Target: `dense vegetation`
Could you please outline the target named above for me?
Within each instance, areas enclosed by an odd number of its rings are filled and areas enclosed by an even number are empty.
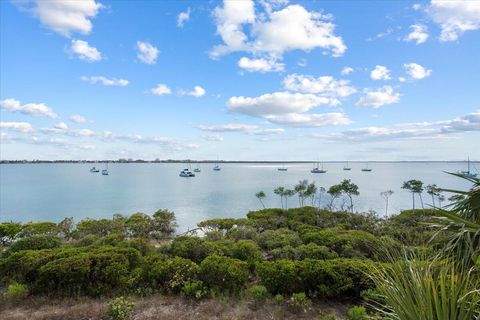
[[[407,210],[388,218],[379,218],[375,213],[354,213],[352,197],[359,194],[357,187],[347,180],[325,191],[331,195],[329,208],[314,207],[316,198],[308,201],[318,191],[314,184],[303,181],[294,189],[278,188],[274,192],[282,197],[282,208],[251,211],[242,219],[213,219],[200,222],[197,230],[175,236],[175,214],[166,210],[160,210],[151,215],[136,213],[128,217],[115,214],[112,219],[88,219],[75,223],[70,217],[57,224],[49,222],[31,222],[25,224],[6,222],[0,224],[0,238],[2,249],[0,260],[0,283],[6,293],[11,295],[86,296],[149,295],[155,293],[184,296],[194,299],[219,296],[248,296],[260,303],[269,297],[284,301],[301,311],[308,307],[311,299],[346,299],[364,304],[370,312],[386,319],[414,319],[418,314],[413,310],[410,316],[403,316],[395,304],[395,297],[400,300],[400,292],[413,295],[415,291],[404,287],[412,284],[411,277],[430,279],[426,290],[432,294],[439,289],[436,284],[439,278],[443,279],[443,291],[457,289],[458,308],[471,310],[465,316],[450,319],[466,319],[479,316],[479,292],[474,290],[479,283],[479,271],[475,267],[480,248],[479,185],[478,180],[472,180],[474,187],[461,195],[448,211],[438,208]],[[342,193],[348,195],[345,210],[334,211],[334,203]],[[287,209],[287,199],[298,194],[300,207]],[[359,307],[348,312],[358,319],[363,319],[366,309]],[[410,182],[404,185],[414,195],[419,192],[419,184]],[[436,315],[422,319],[443,319],[436,310]],[[261,200],[266,194],[260,192],[255,195]],[[420,292],[419,297],[426,297],[426,292]],[[448,253],[438,258],[438,252]],[[458,283],[449,282],[454,276]],[[464,260],[462,268],[456,263]],[[378,279],[388,281],[389,286]],[[405,291],[398,290],[403,284]]]

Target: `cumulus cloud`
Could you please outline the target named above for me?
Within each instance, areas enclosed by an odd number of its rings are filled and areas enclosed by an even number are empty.
[[[262,58],[255,59],[251,59],[247,57],[242,57],[238,62],[238,66],[243,69],[249,72],[258,72],[262,73],[271,72],[276,72],[283,71],[285,65],[276,61],[276,60],[272,58],[268,59]]]
[[[9,98],[11,99],[0,100],[0,108],[8,111],[15,112],[19,112],[26,115],[51,118],[57,118],[58,116],[52,109],[43,103],[30,103],[23,105],[18,100]]]
[[[347,75],[355,71],[354,70],[354,69],[350,67],[346,66],[348,67],[344,67],[341,71],[341,75]]]
[[[137,41],[137,58],[142,62],[148,64],[155,64],[158,56],[159,54],[159,50],[151,44],[147,42],[139,41]]]
[[[264,12],[256,13],[253,0],[244,1],[224,1],[222,6],[215,8],[214,15],[217,27],[217,34],[223,39],[223,44],[215,46],[211,51],[211,56],[215,58],[230,52],[241,51],[256,53],[263,53],[273,56],[281,56],[284,52],[294,50],[302,50],[307,51],[320,48],[334,56],[341,56],[347,49],[342,38],[334,34],[335,25],[331,20],[331,15],[306,10],[302,5],[289,5],[279,10],[275,10],[277,6],[271,6]],[[248,35],[245,30],[249,30]]]
[[[179,13],[179,14],[177,17],[177,27],[182,28],[183,28],[185,22],[187,22],[190,18],[190,13],[191,11],[189,7],[187,10],[187,11]]]
[[[213,141],[217,142],[224,141],[224,138],[219,135],[205,135],[201,137],[203,138],[203,139],[207,141]]]
[[[400,101],[400,94],[394,92],[393,87],[388,85],[377,89],[368,89],[368,88],[363,91],[364,95],[357,101],[356,106],[367,106],[375,108],[378,108],[384,105],[399,103]]]
[[[233,123],[227,123],[229,124],[213,125],[199,125],[197,128],[202,131],[213,132],[238,132],[246,134],[259,135],[275,135],[283,133],[285,130],[281,128],[262,128],[256,125],[245,124]]]
[[[375,69],[372,70],[370,74],[371,79],[376,80],[387,80],[391,79],[390,70],[386,67],[381,65],[377,65],[376,64]]]
[[[26,122],[0,122],[0,128],[12,130],[24,133],[32,132],[33,130],[33,128],[31,124]]]
[[[404,64],[403,67],[406,73],[412,78],[417,80],[425,78],[431,75],[432,71],[418,64],[414,63],[407,63],[409,64]]]
[[[400,139],[432,139],[445,137],[450,134],[466,132],[480,131],[480,110],[465,116],[443,121],[399,124],[388,127],[369,127],[347,130],[342,132],[323,135],[317,135],[314,137],[335,141],[354,142],[387,140]]]
[[[415,24],[410,26],[411,31],[404,39],[404,41],[408,42],[415,41],[417,45],[426,42],[429,36],[427,26],[426,26],[422,24]]]
[[[204,95],[205,95],[206,92],[205,89],[198,85],[194,87],[193,90],[189,91],[180,90],[179,93],[180,95],[184,95],[196,97],[200,97]]]
[[[277,115],[269,115],[265,117],[269,122],[280,125],[285,125],[295,127],[319,127],[328,126],[347,125],[353,122],[343,113],[335,113],[313,114],[305,114],[289,113],[291,114]]]
[[[33,16],[39,19],[43,26],[66,37],[70,37],[72,33],[89,34],[93,28],[91,19],[95,18],[99,11],[104,6],[94,0],[71,1],[59,0],[51,0],[47,1],[41,0],[21,0],[14,2],[17,4],[23,9],[33,14]]]
[[[72,40],[71,45],[69,49],[70,52],[76,55],[79,59],[90,62],[94,62],[102,60],[102,55],[100,51],[94,47],[90,46],[88,42],[87,41],[79,40]]]
[[[75,123],[83,123],[87,122],[87,119],[83,116],[76,114],[74,114],[69,117],[69,120]]]
[[[155,87],[150,89],[149,92],[155,95],[162,96],[171,94],[171,90],[167,85],[163,84],[159,84]]]
[[[335,105],[339,103],[334,99],[326,97],[322,97],[312,94],[295,93],[285,92],[276,92],[272,93],[269,93],[256,97],[235,96],[230,98],[227,103],[227,109],[231,112],[240,113],[259,117],[267,115],[294,113],[303,113],[321,105]]]
[[[330,76],[321,76],[316,78],[308,75],[291,74],[285,77],[283,81],[285,88],[293,91],[297,91],[305,93],[313,93],[322,96],[336,98],[341,98],[346,97],[355,93],[356,89],[349,85],[349,80],[337,80]]]
[[[80,80],[88,82],[92,84],[96,84],[99,83],[105,86],[127,86],[129,83],[129,81],[125,79],[109,78],[102,76],[94,76],[88,77],[86,76],[82,76]]]
[[[465,31],[471,31],[480,29],[480,1],[468,1],[464,0],[460,1],[431,0],[430,4],[426,9],[426,11],[432,20],[439,25],[441,29],[441,33],[439,37],[440,41],[456,41]]]

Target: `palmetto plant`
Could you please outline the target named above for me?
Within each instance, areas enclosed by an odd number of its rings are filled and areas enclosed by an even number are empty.
[[[462,174],[449,173],[470,182],[474,185],[468,191],[464,191],[447,189],[439,189],[442,191],[454,193],[456,201],[452,202],[447,208],[436,210],[437,221],[431,225],[438,228],[437,234],[447,231],[449,235],[449,240],[445,248],[444,253],[455,256],[458,262],[462,262],[471,266],[480,256],[480,178],[466,176]]]

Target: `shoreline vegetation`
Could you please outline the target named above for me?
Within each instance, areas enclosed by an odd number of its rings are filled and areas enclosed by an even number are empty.
[[[174,212],[160,209],[151,215],[139,212],[129,216],[113,215],[112,219],[85,219],[75,223],[71,217],[59,222],[0,223],[0,319],[182,319],[187,318],[210,319],[333,319],[465,320],[480,319],[480,179],[453,174],[472,183],[472,188],[464,191],[445,190],[433,185],[424,187],[420,180],[406,181],[402,188],[412,193],[412,208],[388,217],[355,211],[352,198],[359,195],[358,187],[346,179],[322,192],[330,196],[330,206],[326,208],[315,207],[315,196],[319,191],[313,183],[303,180],[291,189],[279,187],[273,192],[282,199],[282,208],[269,208],[248,212],[245,218],[218,218],[199,222],[196,229],[180,235],[175,234],[177,225]],[[453,194],[447,207],[439,203],[443,192]],[[288,208],[288,199],[298,201],[299,208]],[[424,189],[431,198],[431,207],[422,198]],[[254,194],[262,204],[265,193],[260,191]],[[337,202],[342,195],[346,199],[340,207]],[[420,199],[420,208],[415,207],[415,198]],[[385,191],[386,206],[391,193]]]

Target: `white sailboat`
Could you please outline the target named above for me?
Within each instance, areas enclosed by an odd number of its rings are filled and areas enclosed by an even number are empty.
[[[311,173],[326,173],[327,171],[328,170],[324,170],[323,166],[323,162],[322,161],[321,168],[319,167],[319,163],[317,162],[315,167],[311,170]]]
[[[367,161],[366,166],[367,167],[362,168],[361,171],[366,172],[370,172],[372,171],[371,167],[370,169]]]
[[[107,162],[105,167],[106,168],[102,170],[102,175],[109,175],[108,166],[108,162]]]
[[[468,156],[467,165],[467,171],[461,171],[460,173],[465,176],[468,177],[477,177],[477,173],[472,172],[470,168],[470,160]]]
[[[278,167],[277,170],[280,171],[287,171],[288,169],[287,167],[286,169],[284,162],[282,166],[283,167]]]
[[[218,157],[214,167],[213,168],[214,171],[219,171],[221,170],[221,166],[220,168],[218,161]]]
[[[343,170],[346,171],[351,171],[351,167],[349,167],[349,164],[347,160],[345,167],[344,165]]]

